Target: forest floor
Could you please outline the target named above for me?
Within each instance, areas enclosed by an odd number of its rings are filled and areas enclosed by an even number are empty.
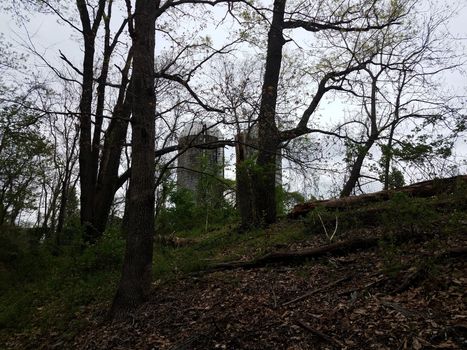
[[[21,342],[25,348],[67,349],[259,349],[456,349],[467,348],[467,311],[466,307],[467,267],[465,251],[459,255],[445,253],[467,246],[465,211],[454,215],[451,207],[450,213],[444,213],[435,220],[417,218],[425,224],[402,222],[403,218],[395,217],[392,224],[379,225],[363,223],[337,233],[333,242],[343,242],[357,238],[380,237],[377,246],[328,254],[320,257],[285,263],[279,261],[263,267],[252,267],[213,271],[201,271],[181,274],[175,278],[155,280],[149,301],[142,306],[126,321],[109,323],[105,319],[108,304],[86,306],[80,316],[87,323],[75,337],[65,340],[60,333],[50,330],[32,343],[20,339],[21,335],[11,338],[9,343],[13,348]],[[299,251],[305,248],[327,246],[330,242],[320,225],[315,226],[316,232],[299,241],[276,244],[261,251]],[[310,222],[285,220],[264,232],[267,237],[281,236],[287,229],[310,230]],[[258,256],[257,252],[241,252],[240,261],[248,261]],[[409,237],[401,241],[392,238],[396,232]],[[230,258],[231,254],[227,247],[224,254]]]

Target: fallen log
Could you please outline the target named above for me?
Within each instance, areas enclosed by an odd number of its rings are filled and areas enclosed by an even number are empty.
[[[444,193],[451,193],[462,184],[467,184],[467,175],[453,177],[442,179],[438,179],[420,182],[392,190],[385,190],[361,195],[357,196],[353,196],[336,199],[321,200],[308,202],[296,205],[288,215],[288,218],[295,219],[305,215],[317,207],[321,207],[339,209],[348,209],[353,208],[371,203],[389,200],[395,193],[404,193],[412,197],[430,197]]]
[[[411,241],[417,241],[429,239],[429,237],[433,237],[435,233],[427,234],[426,233],[413,235],[402,230],[396,235],[391,235],[380,237],[358,238],[317,247],[289,251],[283,250],[269,253],[258,258],[248,261],[238,261],[218,263],[210,266],[202,272],[211,272],[223,270],[239,269],[248,269],[264,267],[270,264],[279,263],[284,264],[299,263],[312,258],[319,258],[325,256],[338,256],[348,254],[359,250],[372,248],[378,246],[380,241],[389,240],[393,243],[399,244]],[[464,256],[467,251],[467,247],[461,247],[444,252],[442,257],[449,257]]]
[[[311,258],[317,258],[331,253],[333,256],[346,254],[361,249],[366,249],[377,246],[380,239],[379,237],[372,237],[370,238],[358,238],[342,242],[339,242],[323,246],[292,251],[279,251],[270,253],[256,259],[249,261],[238,261],[214,264],[207,271],[226,270],[239,268],[246,269],[263,267],[269,264],[279,262],[284,263],[299,262]]]

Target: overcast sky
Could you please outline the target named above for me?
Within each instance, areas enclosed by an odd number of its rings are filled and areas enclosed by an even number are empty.
[[[0,30],[7,42],[12,43],[15,50],[22,51],[21,45],[26,44],[30,40],[34,45],[37,50],[53,63],[59,61],[59,50],[66,54],[77,66],[81,66],[81,54],[78,41],[79,37],[77,34],[70,30],[68,26],[59,24],[54,16],[47,16],[34,14],[25,27],[18,26],[17,22],[6,13],[0,13]],[[463,0],[464,6],[448,26],[454,36],[461,38],[458,43],[459,48],[467,44],[467,0]],[[446,83],[451,85],[456,90],[458,94],[467,95],[467,81],[466,77],[458,72],[454,72],[446,75]],[[335,115],[343,112],[345,105],[337,101],[328,100],[323,100],[321,113],[331,115]],[[216,28],[209,33],[213,38],[215,43],[222,41],[226,34]],[[467,146],[464,139],[459,141],[458,146],[458,152],[460,157],[466,160]],[[450,6],[455,2],[446,0],[436,2],[437,6]],[[41,65],[46,70],[43,64],[32,57],[31,58],[40,69]],[[185,23],[189,29],[190,23]],[[12,0],[2,0],[5,1],[14,1]]]

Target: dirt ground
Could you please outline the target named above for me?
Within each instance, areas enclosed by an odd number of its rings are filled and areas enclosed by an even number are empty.
[[[280,264],[254,269],[238,269],[201,274],[182,278],[164,285],[156,280],[150,300],[144,305],[126,322],[107,323],[102,321],[103,309],[90,315],[91,325],[68,345],[80,349],[391,349],[456,349],[467,348],[467,312],[465,307],[467,284],[467,268],[465,256],[436,259],[437,253],[461,246],[467,246],[467,235],[461,234],[446,238],[435,235],[427,240],[417,240],[398,246],[381,246],[338,256],[330,256],[291,266]],[[319,239],[315,244],[312,240],[293,249],[323,244]],[[64,344],[50,338],[49,347],[61,348]],[[353,236],[366,236],[371,232],[353,232]]]

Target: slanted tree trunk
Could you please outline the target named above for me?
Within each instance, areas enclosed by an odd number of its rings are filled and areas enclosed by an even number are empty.
[[[129,120],[130,120],[131,110],[133,96],[131,83],[128,77],[132,56],[132,49],[128,56],[125,68],[122,73],[122,79],[119,94],[116,105],[113,112],[113,118],[107,130],[100,162],[101,164],[97,180],[95,193],[93,223],[100,235],[105,230],[115,194],[119,187],[119,180],[118,171],[120,163],[120,158],[126,138]],[[129,85],[128,89],[125,88]]]
[[[356,184],[360,177],[361,170],[364,161],[369,151],[373,145],[376,139],[370,138],[365,144],[359,151],[357,157],[355,161],[352,165],[348,180],[346,182],[340,195],[341,197],[345,197],[350,196]]]
[[[111,309],[111,316],[116,317],[124,316],[129,310],[142,303],[146,298],[150,290],[152,270],[155,196],[154,190],[155,172],[155,117],[154,64],[155,36],[155,21],[156,11],[159,5],[159,1],[149,0],[137,0],[135,5],[134,22],[134,28],[130,34],[133,42],[134,56],[131,88],[133,93],[132,114],[132,167],[129,186],[127,239],[122,275]]]
[[[358,151],[357,157],[351,169],[348,180],[346,182],[341,192],[340,197],[345,197],[350,196],[356,184],[359,180],[363,163],[369,151],[379,136],[379,132],[377,122],[377,112],[376,107],[378,86],[377,85],[378,77],[381,72],[374,76],[369,69],[365,69],[371,77],[372,81],[371,89],[370,110],[368,114],[370,121],[370,133],[366,142]]]

